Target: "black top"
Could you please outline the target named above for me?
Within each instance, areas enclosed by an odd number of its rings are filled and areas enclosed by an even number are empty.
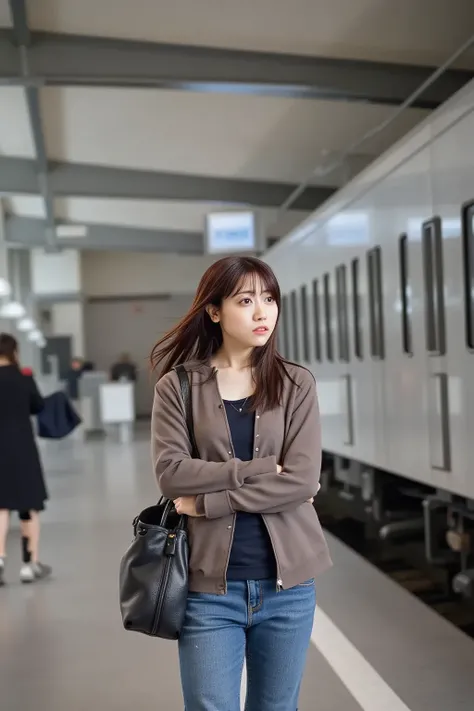
[[[112,381],[118,381],[122,378],[129,381],[134,382],[137,380],[137,373],[135,365],[131,363],[117,363],[112,366],[111,371],[111,377]]]
[[[5,509],[21,511],[34,510],[43,510],[47,494],[31,422],[31,415],[41,411],[44,402],[32,377],[23,375],[17,366],[0,366],[0,509]]]
[[[235,530],[227,574],[227,580],[256,580],[267,579],[276,577],[276,565],[271,541],[261,514],[237,512]],[[226,412],[231,433],[235,456],[243,461],[253,460],[254,431],[255,413],[247,411],[249,399],[236,401],[224,401]],[[241,407],[243,412],[238,412]]]

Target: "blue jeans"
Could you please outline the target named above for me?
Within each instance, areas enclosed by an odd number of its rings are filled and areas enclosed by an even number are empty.
[[[312,629],[316,599],[314,579],[287,590],[276,591],[276,580],[245,581],[229,581],[227,595],[189,593],[185,620],[179,643],[181,677],[186,711],[240,711],[240,691],[244,657],[247,664],[247,694],[245,711],[297,711],[299,691]]]

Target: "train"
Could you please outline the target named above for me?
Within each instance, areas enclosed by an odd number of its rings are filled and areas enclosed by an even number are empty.
[[[282,303],[278,329],[279,350],[286,358],[310,369],[316,378],[320,404],[323,444],[321,493],[332,491],[377,527],[380,538],[396,540],[416,534],[423,542],[425,559],[430,565],[450,568],[454,593],[474,599],[474,461],[474,350],[474,82],[470,83],[385,152],[264,255],[281,283]]]

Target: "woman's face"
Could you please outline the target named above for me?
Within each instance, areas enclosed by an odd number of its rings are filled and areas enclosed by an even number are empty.
[[[236,294],[223,300],[220,308],[210,307],[208,311],[213,321],[221,324],[224,340],[233,342],[244,348],[260,347],[266,344],[275,329],[278,316],[278,308],[276,302],[259,278],[248,277]]]

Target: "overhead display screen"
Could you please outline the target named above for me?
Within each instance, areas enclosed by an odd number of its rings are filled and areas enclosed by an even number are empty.
[[[207,215],[207,227],[206,231],[207,251],[210,254],[241,252],[253,252],[257,250],[256,222],[254,212],[229,212],[211,213]]]

